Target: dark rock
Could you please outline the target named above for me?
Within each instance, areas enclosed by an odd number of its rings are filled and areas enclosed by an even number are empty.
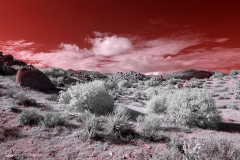
[[[185,70],[171,73],[163,74],[164,79],[168,79],[172,78],[186,80],[190,80],[191,78],[195,78],[200,79],[209,78],[213,75],[214,75],[215,72],[211,71],[202,70],[188,69],[190,70]]]
[[[40,71],[36,69],[22,68],[18,70],[16,77],[16,83],[19,84],[21,85],[19,86],[29,87],[33,89],[39,90],[42,91],[52,90],[56,89],[56,88],[49,78],[43,73]]]

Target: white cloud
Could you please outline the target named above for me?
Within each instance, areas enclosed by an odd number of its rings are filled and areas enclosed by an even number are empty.
[[[79,47],[75,44],[69,44],[61,43],[59,47],[63,50],[70,51],[79,51],[80,50]]]
[[[105,32],[93,31],[93,35],[97,37],[101,37],[108,36],[111,34],[107,32]]]
[[[118,37],[115,35],[110,37],[108,36],[101,38],[89,39],[89,42],[93,44],[92,52],[96,55],[107,56],[112,56],[117,55],[121,53],[125,52],[128,50],[133,48],[131,41],[126,38],[122,37]]]

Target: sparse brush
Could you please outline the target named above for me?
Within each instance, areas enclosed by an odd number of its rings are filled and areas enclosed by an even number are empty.
[[[15,113],[20,113],[23,111],[19,109],[18,110],[17,106],[12,103],[9,103],[9,105],[8,103],[6,107],[7,109],[8,110]]]
[[[134,131],[132,129],[132,125],[129,123],[130,115],[127,114],[127,109],[121,108],[117,108],[119,109],[115,109],[115,111],[113,113],[109,114],[105,117],[106,125],[105,123],[106,128],[111,132],[109,133],[116,135],[121,139],[125,139],[129,136],[133,136],[130,138],[134,138]]]
[[[167,100],[167,94],[162,94],[164,93],[160,94],[150,99],[151,100],[147,102],[147,112],[150,113],[159,113],[164,112],[167,108],[168,103]]]
[[[26,97],[26,96],[22,94],[18,94],[18,96],[17,94],[15,98],[18,100],[18,105],[22,105],[27,107],[30,106],[37,106],[38,105],[35,99],[30,99]]]
[[[129,88],[133,85],[132,84],[126,80],[122,80],[124,81],[119,81],[118,84],[118,86],[120,89]]]
[[[214,160],[220,160],[218,159],[225,160],[236,160],[240,159],[240,150],[234,147],[228,140],[224,139],[214,139],[213,137],[206,139],[199,139],[193,138],[189,140],[180,140],[177,138],[171,139],[171,140],[168,146],[169,146],[169,151],[163,155],[162,155],[157,158],[161,160],[166,159],[171,159],[192,160],[205,160],[209,159]]]
[[[36,112],[36,110],[26,110],[28,111],[24,111],[18,116],[17,121],[18,121],[20,125],[35,125],[39,124],[40,121],[44,119],[44,117]]]
[[[50,94],[52,95],[48,95],[46,98],[47,100],[54,101],[58,101],[58,99],[59,95],[57,94]]]
[[[231,99],[225,94],[223,95],[218,98],[220,100],[222,100]]]
[[[143,137],[148,140],[153,141],[157,140],[162,137],[159,137],[159,132],[161,128],[162,119],[158,116],[160,115],[154,114],[148,114],[144,116],[140,116],[137,118],[137,122],[142,125],[140,125],[143,132]]]
[[[11,98],[15,98],[14,97],[16,93],[14,90],[11,89],[6,91],[6,95]]]
[[[221,118],[218,111],[217,110],[214,99],[213,98],[210,93],[206,93],[195,89],[185,89],[183,90],[179,90],[174,93],[169,100],[169,104],[167,110],[167,114],[169,119],[175,123],[186,125],[190,127],[197,127],[204,128],[217,129],[221,120]]]
[[[239,109],[237,105],[233,103],[232,103],[228,105],[227,108],[234,109],[234,110],[238,110]]]
[[[39,70],[49,77],[62,77],[60,76],[65,77],[67,76],[67,72],[61,68],[57,68],[52,67],[48,68],[43,68]]]
[[[57,86],[61,85],[64,78],[65,77],[59,76],[61,77],[51,77],[49,78],[53,84]]]
[[[92,113],[94,113],[100,115],[104,115],[112,111],[113,109],[114,103],[114,99],[107,91],[106,87],[105,82],[98,80],[84,84],[78,84],[70,87],[67,91],[63,92],[60,92],[59,99],[59,101],[65,103],[70,109],[74,109],[75,111],[82,112],[86,110],[88,110]]]
[[[84,137],[87,137],[88,139],[92,139],[96,137],[96,133],[97,121],[95,115],[89,112],[90,111],[85,111],[85,113],[82,113],[78,118],[79,121],[83,123],[84,127],[84,129],[82,133]]]
[[[67,126],[68,124],[68,122],[58,113],[47,113],[43,120],[39,122],[41,123],[40,124],[44,127],[48,127],[63,126]]]

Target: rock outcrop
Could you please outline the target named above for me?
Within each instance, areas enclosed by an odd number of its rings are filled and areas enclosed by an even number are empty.
[[[4,52],[0,51],[0,65],[4,65],[8,66],[17,65],[24,66],[28,65],[24,62],[20,60],[16,59],[14,59],[14,58],[11,54],[3,55],[3,53]]]
[[[214,75],[215,72],[211,71],[202,70],[188,69],[190,70],[185,70],[171,73],[165,74],[163,74],[163,76],[165,79],[176,78],[174,79],[190,80],[191,78],[195,78],[200,79],[209,78],[213,75]]]
[[[118,81],[126,80],[131,83],[135,83],[139,81],[145,81],[150,79],[151,77],[152,76],[145,75],[137,72],[131,71],[129,72],[124,73],[122,72],[118,72],[114,75],[112,77],[113,80]]]
[[[71,69],[67,70],[68,74],[73,77],[75,77],[83,81],[92,81],[96,80],[103,79],[107,78],[107,76],[98,72],[90,71],[81,70],[75,71]]]
[[[21,85],[19,86],[29,87],[33,89],[40,90],[40,91],[44,91],[56,89],[56,88],[49,78],[43,73],[40,71],[36,69],[24,68],[22,68],[18,70],[16,77],[16,83],[19,84]]]

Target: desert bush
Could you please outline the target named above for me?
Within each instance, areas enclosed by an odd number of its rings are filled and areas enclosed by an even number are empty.
[[[184,90],[179,90],[172,94],[170,99],[168,99],[168,103],[167,114],[170,120],[174,122],[175,123],[186,125],[192,127],[208,128],[213,129],[217,129],[221,120],[221,118],[218,111],[217,110],[214,99],[213,98],[211,93],[206,93],[202,91],[194,89],[182,89]]]
[[[126,80],[123,80],[118,82],[118,87],[121,89],[125,88],[129,88],[133,85],[131,83]]]
[[[106,86],[107,90],[111,90],[109,91],[116,90],[118,87],[118,83],[115,81],[108,81],[110,82],[106,82]]]
[[[147,112],[150,113],[159,113],[164,112],[167,108],[167,104],[168,106],[167,102],[168,94],[164,93],[162,93],[158,95],[153,97],[154,98],[149,99],[151,100],[147,102]]]
[[[48,68],[43,68],[39,70],[49,77],[61,77],[59,76],[63,77],[66,77],[67,76],[67,72],[61,68],[57,68],[52,67]]]
[[[179,83],[182,83],[184,81],[180,79],[171,78],[167,80],[162,82],[163,87],[164,86],[171,85],[175,85]]]
[[[210,79],[217,78],[219,80],[221,80],[224,76],[225,75],[221,72],[216,71],[214,74],[214,75],[211,76]]]
[[[27,107],[30,106],[37,106],[38,105],[35,99],[31,99],[25,96],[25,94],[21,93],[14,95],[14,98],[18,100],[18,105],[22,105]]]
[[[137,118],[137,122],[140,124],[143,136],[145,138],[151,141],[154,141],[159,138],[158,135],[160,134],[158,134],[161,128],[160,127],[162,120],[159,116],[160,115],[154,114],[148,114],[144,116],[142,116],[142,115]]]
[[[12,89],[6,91],[6,96],[8,96],[10,98],[14,98],[14,97],[16,93],[17,92]]]
[[[58,113],[47,113],[44,118],[44,119],[40,121],[40,122],[43,128],[44,127],[51,127],[60,126],[64,126],[68,125],[67,121]]]
[[[49,78],[53,84],[59,86],[62,82],[64,78],[63,76],[58,76],[60,77],[49,77]]]
[[[112,96],[108,93],[106,87],[105,82],[96,80],[98,81],[95,81],[83,84],[79,84],[72,86],[66,91],[61,91],[59,97],[59,101],[68,105],[66,106],[77,111],[82,112],[86,110],[88,110],[92,113],[103,115],[112,111],[113,109],[114,104],[114,100]]]
[[[59,95],[57,94],[51,94],[47,96],[46,99],[52,101],[58,101],[58,99]]]
[[[20,125],[35,125],[39,124],[40,121],[44,119],[44,117],[36,112],[36,110],[25,110],[27,111],[23,111],[20,115],[19,113],[17,120],[18,121]]]
[[[10,103],[6,105],[6,109],[9,111],[16,113],[20,113],[23,111],[17,107],[19,106],[14,105],[16,104]]]
[[[150,79],[146,81],[143,83],[149,87],[152,87],[159,86],[159,82],[153,79]]]
[[[217,99],[222,100],[231,99],[225,94],[222,95],[218,97],[220,98]]]
[[[166,95],[170,93],[171,92],[173,92],[171,90],[167,89],[163,89],[159,87],[151,87],[147,89],[143,91],[143,92],[148,100],[149,99],[150,99],[160,94],[166,94]]]
[[[205,160],[209,159],[214,160],[238,160],[240,157],[240,150],[234,147],[228,140],[224,139],[219,139],[209,138],[206,140],[199,139],[193,138],[189,140],[180,140],[176,138],[177,139],[172,139],[169,144],[169,152],[162,156],[157,157],[160,159],[170,159],[191,160]]]
[[[130,115],[127,114],[128,110],[126,108],[122,107],[119,107],[115,109],[113,113],[108,114],[105,118],[106,125],[105,123],[105,125],[107,129],[108,129],[111,134],[114,134],[120,137],[121,138],[125,138],[129,135],[131,135],[133,134],[132,125],[128,122],[130,122]]]
[[[78,116],[78,121],[82,122],[84,126],[84,129],[82,133],[84,137],[88,137],[86,138],[91,139],[95,138],[96,134],[97,121],[95,115],[89,112],[90,111],[85,111],[84,113],[80,114],[79,118]]]

